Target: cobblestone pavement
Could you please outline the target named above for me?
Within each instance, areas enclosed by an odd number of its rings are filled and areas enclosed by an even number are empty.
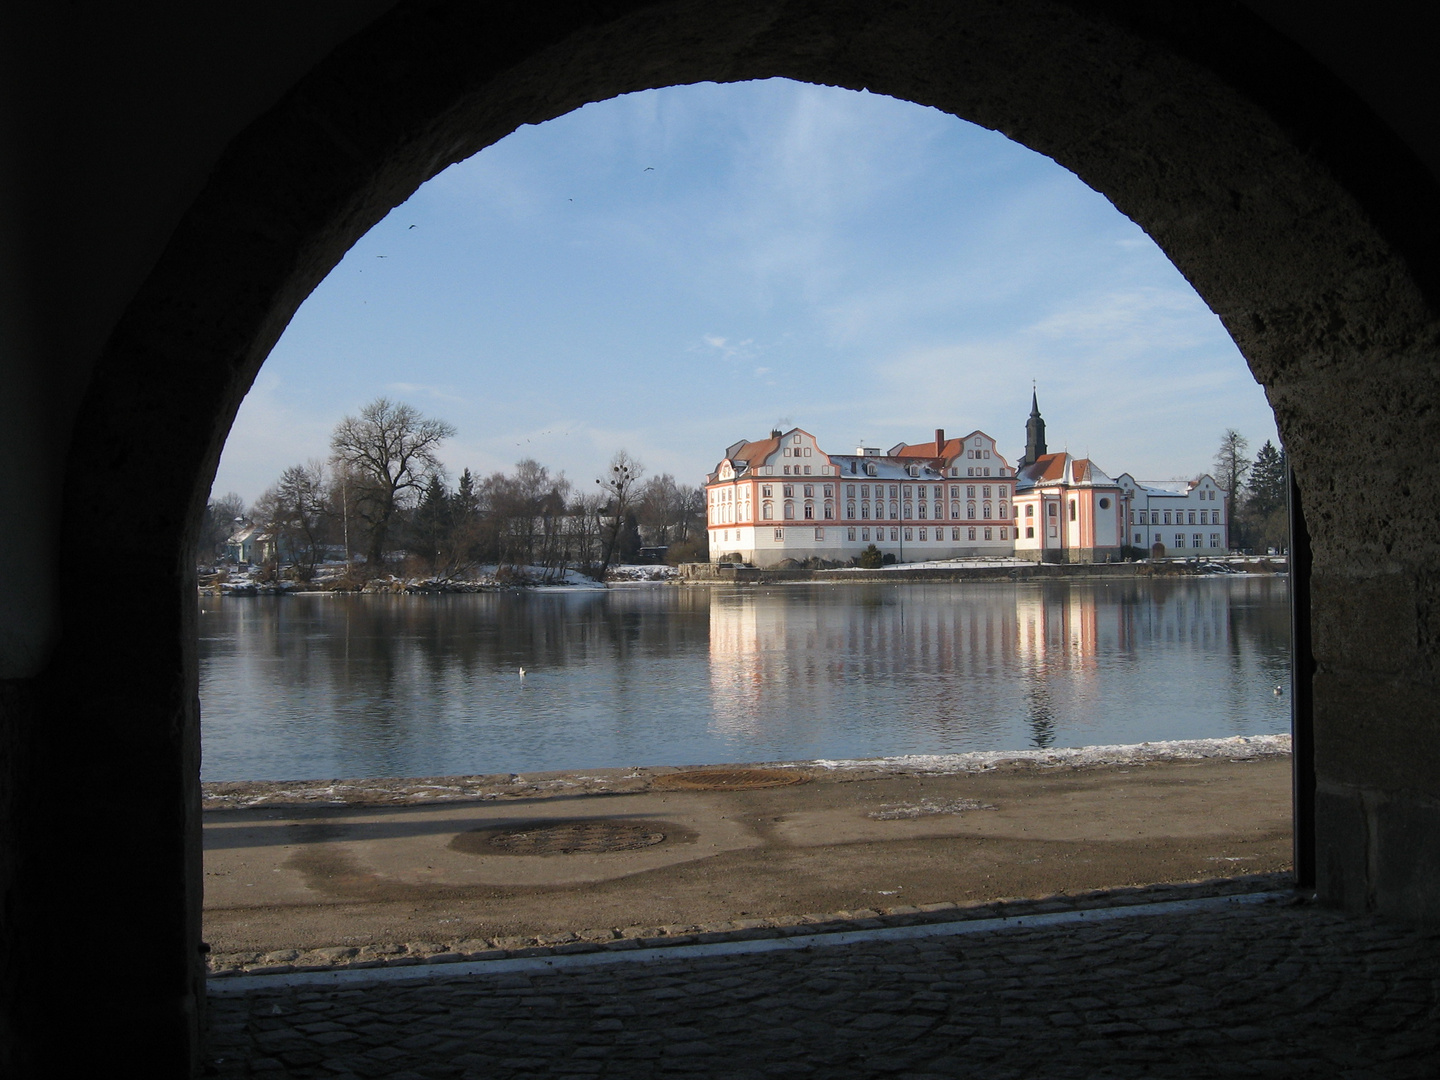
[[[449,975],[435,970],[425,982],[347,988],[277,987],[211,997],[208,1073],[224,1077],[439,1078],[701,1076],[759,1080],[772,1077],[1182,1077],[1235,1076],[1432,1078],[1440,1074],[1440,935],[1306,905],[1254,903],[1182,914],[1148,914],[1093,923],[1020,927],[903,941],[872,941],[762,954],[684,958],[679,951],[556,971]]]

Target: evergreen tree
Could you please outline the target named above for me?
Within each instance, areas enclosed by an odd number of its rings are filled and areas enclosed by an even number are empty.
[[[1240,515],[1247,545],[1261,551],[1271,548],[1282,550],[1288,548],[1288,471],[1286,453],[1267,440],[1257,456],[1250,470],[1247,487],[1247,496]]]
[[[419,555],[434,571],[443,559],[451,530],[451,499],[438,475],[431,474],[413,518],[415,540]]]
[[[1266,516],[1287,506],[1288,483],[1286,455],[1283,450],[1279,450],[1268,439],[1252,464],[1248,481],[1248,504],[1258,516]]]

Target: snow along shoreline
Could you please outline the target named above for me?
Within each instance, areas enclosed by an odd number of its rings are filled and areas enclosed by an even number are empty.
[[[203,781],[202,802],[205,810],[240,809],[262,806],[348,806],[417,805],[462,801],[483,801],[644,792],[657,777],[685,771],[742,768],[793,769],[808,773],[812,780],[823,782],[905,775],[955,775],[1017,769],[1081,769],[1191,761],[1249,761],[1290,755],[1291,736],[1282,734],[1066,748],[983,751],[956,754],[908,755],[862,759],[818,759],[803,761],[565,770],[414,778],[324,779],[277,781]]]

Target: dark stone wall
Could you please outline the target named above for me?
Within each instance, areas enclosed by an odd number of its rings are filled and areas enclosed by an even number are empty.
[[[189,541],[235,410],[289,316],[356,238],[428,177],[515,129],[621,92],[682,82],[786,76],[906,97],[1003,131],[1072,169],[1155,237],[1228,327],[1268,391],[1303,492],[1312,542],[1319,889],[1329,901],[1433,920],[1440,879],[1440,759],[1433,705],[1439,460],[1434,455],[1440,192],[1413,111],[1390,127],[1374,111],[1398,100],[1376,57],[1359,65],[1363,95],[1314,56],[1355,57],[1350,23],[1305,24],[1309,52],[1275,30],[1305,16],[1302,5],[1264,4],[1265,21],[1238,4],[1052,0],[925,1],[881,7],[868,0],[752,0],[480,5],[454,0],[356,6],[276,2],[204,17],[140,1],[109,9],[96,25],[49,15],[30,28],[35,56],[16,62],[57,94],[17,120],[8,95],[0,119],[7,142],[34,153],[0,210],[0,308],[25,315],[33,335],[1,360],[22,386],[49,372],[27,418],[43,417],[63,470],[59,516],[36,512],[44,550],[0,547],[9,577],[52,559],[82,567],[99,551],[150,588],[107,591],[70,576],[31,611],[55,630],[0,651],[5,686],[0,695],[0,1073],[53,1076],[57,1054],[98,1073],[124,1048],[157,1076],[184,1076],[197,1053],[202,969],[199,951],[198,732]],[[64,943],[77,936],[135,942],[144,958],[119,982],[77,978],[63,966]],[[98,254],[75,280],[66,273],[85,256],[85,232],[61,213],[110,181],[123,196],[82,208]],[[47,213],[67,239],[33,264],[25,258]]]

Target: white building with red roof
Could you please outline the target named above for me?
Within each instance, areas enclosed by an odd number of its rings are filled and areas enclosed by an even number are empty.
[[[1223,554],[1227,505],[1213,478],[1173,482],[1137,482],[1127,473],[1113,479],[1091,460],[1048,451],[1037,397],[1033,396],[1024,457],[1013,467],[1000,453],[993,438],[978,429],[961,438],[947,438],[942,428],[929,443],[899,443],[886,451],[861,446],[852,454],[825,453],[812,434],[799,428],[772,431],[768,439],[733,443],[705,483],[711,560],[770,567],[817,558],[847,565],[872,545],[893,562],[1018,557],[1044,563],[1120,561],[1130,548],[1150,554],[1159,540],[1166,556],[1194,556]]]
[[[1032,410],[1027,425],[1027,448],[1017,471],[1015,502],[1016,555],[1040,562],[1086,562],[1121,560],[1126,540],[1127,507],[1123,487],[1089,459],[1075,458],[1067,452],[1049,453],[1045,441],[1045,425],[1038,408],[1038,397],[1032,395]]]
[[[1012,557],[1015,530],[1010,516],[1015,472],[986,433],[976,431],[961,439],[947,439],[940,429],[931,443],[897,445],[886,452],[860,446],[852,456],[824,453],[810,433],[797,428],[787,432],[773,431],[768,440],[735,442],[705,482],[710,548],[713,562],[741,562],[763,567],[816,558],[847,564],[871,545],[898,562],[975,557]]]

